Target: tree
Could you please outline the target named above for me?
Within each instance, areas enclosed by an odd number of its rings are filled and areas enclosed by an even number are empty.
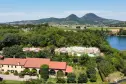
[[[40,74],[42,79],[43,78],[46,82],[49,77],[49,66],[47,65],[42,65],[40,69]]]
[[[98,63],[98,68],[100,71],[101,72],[105,75],[106,78],[110,73],[111,73],[117,70],[116,69],[114,66],[113,64],[112,66],[112,63],[108,61],[104,60],[105,61],[100,61],[102,62]]]
[[[6,34],[4,37],[3,41],[1,42],[3,42],[5,46],[9,46],[16,45],[20,44],[21,40],[21,36],[20,36],[16,34],[12,34],[8,33],[10,34]]]
[[[73,73],[69,73],[67,76],[67,83],[76,83],[76,75]]]
[[[90,59],[88,55],[82,55],[80,58],[79,63],[80,61],[80,65],[85,65],[88,60]]]
[[[87,75],[85,74],[80,74],[78,78],[78,83],[87,83],[88,81]]]
[[[97,78],[95,74],[92,74],[90,78],[91,83],[92,82],[96,82],[97,80]]]
[[[87,69],[87,73],[89,79],[90,77],[91,79],[92,75],[96,75],[96,71],[95,68],[91,67]]]
[[[0,50],[3,50],[1,49],[5,46],[4,45],[0,40]]]
[[[100,56],[99,56],[97,57],[96,58],[96,62],[99,63],[104,60],[104,58]]]
[[[23,53],[22,47],[19,46],[19,45],[15,45],[11,47],[5,47],[3,50],[3,54],[5,57],[14,58],[12,57],[17,58],[24,58],[25,56],[24,55],[24,51]]]
[[[123,69],[124,76],[126,76],[126,68]]]
[[[60,71],[57,71],[57,78],[61,78],[64,77],[64,74],[62,70],[58,70]]]

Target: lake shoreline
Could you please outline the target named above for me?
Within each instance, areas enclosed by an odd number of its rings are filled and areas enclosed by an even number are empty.
[[[115,35],[111,36],[111,35],[107,37],[107,40],[111,47],[116,49],[120,51],[126,51],[126,35]]]

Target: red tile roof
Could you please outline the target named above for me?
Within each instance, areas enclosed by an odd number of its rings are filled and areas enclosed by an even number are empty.
[[[57,62],[53,61],[49,63],[49,68],[54,69],[66,69],[66,64],[67,66],[66,62]]]
[[[58,69],[62,70],[66,70],[66,72],[70,73],[68,72],[72,72],[72,67],[66,65],[68,64],[66,62],[62,62],[50,61],[50,59],[35,58],[28,58],[24,59],[16,58],[5,58],[4,60],[0,60],[0,64],[5,65],[17,65],[24,66],[24,68],[40,68],[41,66],[41,65],[45,64],[49,65],[50,70],[51,69],[55,69],[60,70]]]
[[[1,64],[6,65],[18,65],[19,64],[21,66],[25,65],[25,64],[27,60],[26,59],[14,58],[6,58],[3,60],[1,60]]]
[[[26,68],[40,68],[42,66],[40,65],[47,64],[48,65],[50,61],[50,59],[46,59],[38,58],[27,58],[27,61],[25,65],[23,66]]]
[[[69,73],[73,72],[73,68],[71,66],[67,66],[66,71],[68,73]]]

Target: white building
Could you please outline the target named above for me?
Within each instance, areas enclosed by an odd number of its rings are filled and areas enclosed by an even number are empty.
[[[74,56],[80,56],[84,54],[87,54],[92,57],[94,56],[92,55],[96,56],[100,55],[100,51],[99,48],[93,47],[81,47],[75,46],[73,47],[64,47],[55,49],[55,53],[58,54],[66,54]]]

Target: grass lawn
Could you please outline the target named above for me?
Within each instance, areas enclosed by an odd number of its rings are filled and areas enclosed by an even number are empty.
[[[19,84],[24,83],[22,81],[18,81],[10,80],[5,80],[5,83],[8,84]]]

